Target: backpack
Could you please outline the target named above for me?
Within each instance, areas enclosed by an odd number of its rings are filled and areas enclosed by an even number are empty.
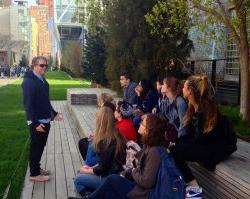
[[[222,124],[223,131],[225,138],[226,145],[226,149],[225,149],[227,154],[229,155],[236,151],[237,149],[237,137],[232,124],[226,117],[227,116],[221,115],[220,117],[220,121]]]
[[[173,157],[167,149],[163,147],[159,147],[160,157],[161,157],[161,161],[157,177],[157,180],[154,188],[152,188],[149,194],[149,198],[152,199],[184,199],[185,193],[185,183],[184,181],[181,173],[175,164]]]
[[[165,141],[166,141],[168,147],[171,143],[175,143],[177,141],[178,137],[178,131],[175,126],[176,125],[174,125],[170,123],[167,124],[167,129],[166,129],[164,137],[165,137]]]

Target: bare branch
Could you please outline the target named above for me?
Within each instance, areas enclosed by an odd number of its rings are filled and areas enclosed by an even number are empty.
[[[200,4],[201,3],[196,3],[192,1],[194,8],[198,9],[209,14],[213,16],[218,20],[225,24],[226,26],[231,32],[235,40],[239,45],[240,41],[240,37],[233,25],[232,24],[229,15],[228,15],[223,12],[223,15],[222,15],[217,11],[215,9],[211,9],[207,7]],[[215,0],[218,1],[216,2],[221,4],[220,0]],[[223,9],[225,10],[224,6],[222,5],[221,9]],[[236,1],[238,0],[233,0]]]

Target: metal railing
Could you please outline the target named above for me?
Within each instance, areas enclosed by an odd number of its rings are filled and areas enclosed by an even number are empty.
[[[237,100],[234,100],[233,104],[239,104],[240,102],[240,69],[238,69],[239,73],[237,74],[233,74],[227,73],[227,67],[229,62],[235,61],[239,61],[239,57],[230,57],[232,58],[211,59],[204,59],[188,60],[186,65],[187,65],[190,70],[191,73],[196,75],[200,74],[207,75],[210,79],[210,80],[216,91],[216,93],[220,94],[216,96],[220,96],[217,100],[222,102],[223,100],[221,99],[223,94],[225,95],[230,92],[234,94],[233,95],[237,95]],[[228,85],[223,88],[223,84],[221,83],[226,82],[231,82],[232,86]],[[219,92],[222,92],[223,89],[223,93],[221,95]],[[230,101],[230,99],[227,100]]]

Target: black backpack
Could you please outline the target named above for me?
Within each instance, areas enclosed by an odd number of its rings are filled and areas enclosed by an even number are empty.
[[[221,115],[220,116],[220,121],[222,124],[223,132],[226,139],[225,138],[226,146],[227,146],[226,149],[227,154],[229,155],[236,151],[237,149],[237,137],[232,124],[226,117],[227,116]]]

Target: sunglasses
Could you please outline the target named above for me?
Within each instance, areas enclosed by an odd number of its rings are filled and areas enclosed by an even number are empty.
[[[48,67],[48,65],[46,64],[39,64],[37,65],[43,68],[44,67]]]

